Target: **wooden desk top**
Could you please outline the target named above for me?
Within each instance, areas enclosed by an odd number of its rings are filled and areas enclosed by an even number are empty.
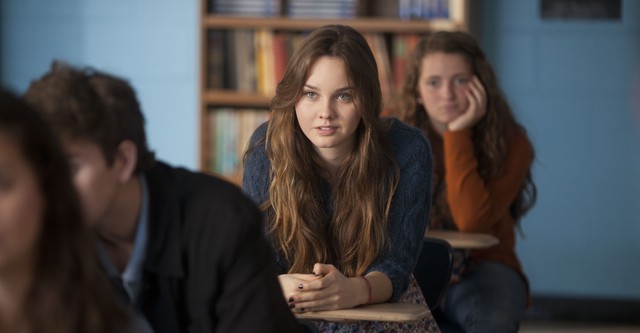
[[[432,316],[430,311],[425,305],[410,303],[378,303],[380,304],[365,305],[349,309],[312,312],[308,312],[300,314],[296,314],[296,317],[303,319],[331,321],[333,322],[352,321],[379,321],[402,322],[411,322],[419,320],[427,316]]]
[[[470,250],[487,248],[495,245],[499,243],[499,239],[492,235],[480,233],[465,233],[456,231],[444,230],[429,230],[426,234],[426,236],[440,239],[447,241],[453,249],[461,249]]]

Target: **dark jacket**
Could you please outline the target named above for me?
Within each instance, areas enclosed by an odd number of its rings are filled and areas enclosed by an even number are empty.
[[[144,267],[143,285],[138,306],[156,333],[193,332],[209,333],[214,332],[300,332],[300,328],[284,300],[278,281],[272,251],[264,238],[258,209],[241,193],[239,188],[218,178],[171,167],[159,162],[146,174],[149,190],[150,204],[147,252]]]

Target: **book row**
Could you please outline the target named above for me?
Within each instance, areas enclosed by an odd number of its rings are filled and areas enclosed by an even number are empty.
[[[304,37],[304,33],[286,32],[263,29],[252,30],[240,29],[238,30],[210,30],[208,37],[208,51],[206,80],[208,89],[217,90],[229,90],[253,93],[271,97],[275,94],[275,89],[283,74],[288,60]],[[377,62],[380,82],[385,104],[390,107],[403,79],[408,55],[417,42],[420,36],[415,34],[382,34],[368,33],[364,35],[372,50]]]
[[[352,18],[371,15],[371,8],[383,7],[386,13],[375,13],[375,15],[388,17],[393,16],[403,19],[424,19],[449,18],[449,0],[394,0],[389,2],[385,0],[370,1],[364,0],[327,0],[323,1],[311,0],[290,0],[286,1],[272,0],[209,0],[209,12],[217,14],[253,17],[271,17],[283,15],[294,18]]]
[[[208,159],[207,164],[208,171],[238,182],[241,176],[239,173],[241,169],[243,155],[246,149],[252,134],[258,126],[268,120],[269,112],[264,109],[211,108],[209,108],[207,113],[208,117],[208,130],[209,136],[208,147],[206,147]]]

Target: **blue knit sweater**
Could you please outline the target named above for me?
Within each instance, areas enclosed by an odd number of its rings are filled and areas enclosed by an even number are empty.
[[[392,200],[388,226],[390,246],[379,255],[366,272],[376,271],[384,273],[392,281],[393,291],[391,301],[396,301],[408,287],[410,275],[413,271],[422,243],[423,236],[427,225],[431,196],[431,186],[433,167],[430,145],[420,130],[394,119],[388,135],[389,144],[400,170],[400,179]],[[243,188],[247,195],[258,205],[264,203],[268,197],[270,163],[264,145],[256,146],[256,142],[264,142],[268,123],[264,123],[251,136],[250,147],[254,147],[247,156],[244,167]],[[282,273],[286,273],[289,268],[283,257],[276,255]],[[321,187],[327,191],[321,195],[326,198],[331,198],[330,188],[326,186]],[[333,210],[328,203],[327,211]]]

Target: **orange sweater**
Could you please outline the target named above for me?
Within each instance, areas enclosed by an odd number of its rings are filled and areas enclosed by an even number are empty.
[[[518,132],[508,141],[510,145],[506,156],[503,175],[486,183],[480,176],[477,170],[478,162],[474,154],[471,129],[446,132],[443,137],[443,149],[447,200],[454,223],[459,231],[489,233],[499,238],[499,244],[490,248],[471,252],[469,264],[480,261],[493,260],[504,263],[517,271],[527,280],[522,270],[521,265],[515,253],[515,226],[514,221],[509,211],[509,207],[516,198],[522,186],[533,159],[533,149],[526,136]]]

